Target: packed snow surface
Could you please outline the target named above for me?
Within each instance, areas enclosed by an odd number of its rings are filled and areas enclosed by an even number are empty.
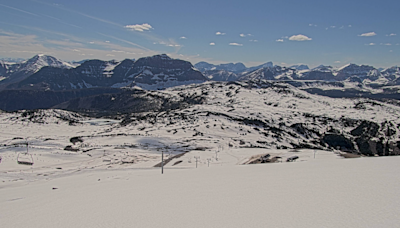
[[[198,168],[178,168],[167,167],[162,176],[157,168],[147,169],[130,168],[123,170],[83,170],[66,176],[33,182],[24,182],[18,185],[1,184],[0,195],[0,219],[3,227],[153,227],[319,227],[396,227],[400,221],[399,215],[400,211],[399,207],[400,199],[397,195],[400,189],[398,157],[366,158],[349,160],[341,159],[326,159],[323,154],[317,154],[317,158],[306,162],[285,163],[254,165],[245,165],[211,164],[209,168],[204,164]]]

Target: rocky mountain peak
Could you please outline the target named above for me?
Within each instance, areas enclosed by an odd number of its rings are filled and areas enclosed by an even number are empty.
[[[40,70],[42,67],[47,66],[55,67],[60,68],[70,68],[74,67],[70,64],[66,62],[60,60],[54,57],[42,54],[38,54],[40,55],[36,55],[30,59],[27,60],[21,63],[18,70],[21,71],[31,72],[34,73]]]

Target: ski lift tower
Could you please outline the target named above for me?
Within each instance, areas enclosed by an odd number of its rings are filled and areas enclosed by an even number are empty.
[[[31,154],[29,154],[28,147],[29,149],[29,144],[26,140],[26,152],[24,153],[18,153],[17,159],[17,163],[23,165],[33,165],[34,163],[34,162],[33,158]]]

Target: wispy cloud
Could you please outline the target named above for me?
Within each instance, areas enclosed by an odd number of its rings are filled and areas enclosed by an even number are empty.
[[[364,44],[368,46],[373,46],[377,44],[373,43],[370,43],[368,44]]]
[[[258,42],[258,40],[248,40],[251,42]]]
[[[12,7],[2,4],[0,4],[0,6],[7,7],[5,8],[13,9],[13,10],[21,12],[27,14],[32,15],[38,17],[39,17],[39,15],[25,11],[17,8]]]
[[[387,46],[391,46],[393,44],[389,43],[384,43],[383,45]]]
[[[58,18],[53,17],[48,15],[42,14],[44,16],[50,18],[59,22],[63,24],[78,28],[82,29],[82,27],[72,24],[66,22]]]
[[[217,32],[216,31],[216,35],[225,35],[227,33]]]
[[[209,45],[213,46],[217,45],[213,42],[212,41]]]
[[[315,24],[309,24],[310,27],[317,27],[317,25]]]
[[[119,38],[114,36],[108,35],[101,33],[97,33],[103,36],[117,40],[131,45],[139,48],[146,51],[152,51],[142,46],[132,42]]]
[[[294,41],[309,41],[313,39],[311,38],[310,38],[304,35],[300,34],[298,35],[294,35],[290,37],[289,36],[289,40]]]
[[[127,25],[124,27],[130,30],[138,31],[140,32],[147,31],[151,29],[153,29],[153,27],[147,23],[142,24],[128,25]]]
[[[32,0],[32,1],[45,5],[57,8],[58,9],[77,14],[94,20],[101,22],[120,28],[126,28],[125,26],[117,23],[100,18],[96,17],[74,10],[72,10],[62,6],[43,2],[36,0]],[[152,33],[140,32],[140,31],[135,34],[138,34],[152,41],[160,42],[162,41],[166,43],[176,43],[173,41],[169,41],[172,39],[167,40],[163,38],[161,38],[156,35]],[[145,29],[150,27],[145,24],[142,24],[142,29],[148,31]],[[132,27],[131,31],[137,31],[139,30],[134,30],[134,27]],[[180,51],[178,47],[176,51]]]
[[[96,45],[95,47],[87,41],[81,42],[74,41],[67,39],[63,40],[47,39],[41,39],[34,35],[24,35],[0,30],[0,53],[3,53],[8,56],[13,57],[22,57],[26,58],[39,53],[43,54],[52,55],[59,58],[69,60],[75,60],[80,58],[83,56],[90,56],[102,59],[111,56],[107,54],[115,55],[119,59],[137,57],[144,54],[147,56],[156,54],[156,52],[149,50],[149,51],[133,47],[124,46],[97,40],[89,41]]]
[[[59,36],[67,39],[73,41],[84,43],[85,41],[84,39],[68,34],[63,33],[49,30],[44,29],[30,26],[19,25],[15,24],[5,23],[6,24],[18,27],[23,28],[26,30],[38,31],[41,32],[50,34]],[[5,22],[0,22],[0,23],[4,23]]]
[[[41,2],[38,2],[46,5],[49,5],[57,8],[60,9],[70,12],[75,13],[88,18],[101,22],[115,26],[119,27],[123,27],[122,25],[117,23],[100,18],[96,17],[83,13],[63,7],[62,7],[58,5],[49,4]],[[37,2],[39,1],[35,1]]]
[[[284,42],[284,40],[282,39],[277,39],[276,42]]]
[[[184,36],[183,36],[178,39],[188,39]]]
[[[243,44],[235,43],[229,43],[229,45],[234,46],[243,46]]]
[[[374,32],[367,32],[369,33],[364,33],[360,35],[357,36],[368,37],[374,36],[378,35]]]
[[[341,61],[336,61],[333,63],[341,63]]]
[[[385,36],[396,36],[397,34],[392,33],[387,35]]]

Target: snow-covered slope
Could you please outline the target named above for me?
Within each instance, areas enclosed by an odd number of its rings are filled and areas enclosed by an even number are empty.
[[[258,138],[263,139],[255,128],[264,133],[273,135],[285,127],[280,121],[279,116],[289,122],[301,121],[308,129],[313,125],[312,118],[300,114],[307,110],[315,110],[316,116],[325,111],[327,125],[335,129],[341,125],[337,115],[343,112],[353,117],[378,121],[391,118],[398,119],[396,112],[389,104],[377,109],[382,116],[372,114],[375,106],[368,106],[367,110],[352,114],[352,100],[322,98],[315,96],[302,97],[296,109],[291,102],[305,94],[297,91],[273,88],[260,88],[256,91],[249,91],[234,84],[232,88],[211,84],[206,87],[190,87],[195,93],[205,89],[213,97],[206,104],[171,112],[158,113],[152,118],[143,116],[126,125],[115,120],[85,118],[75,114],[57,110],[49,110],[36,113],[0,113],[0,204],[1,223],[5,227],[94,227],[105,226],[130,227],[134,224],[140,227],[259,227],[267,218],[269,226],[280,227],[394,227],[398,224],[399,200],[395,196],[400,187],[398,179],[399,157],[345,159],[339,156],[340,150],[328,151],[309,149],[278,149],[274,147],[250,148],[247,144]],[[242,165],[254,156],[267,154],[281,158],[274,164]],[[255,125],[257,119],[266,121],[273,120],[276,127],[268,129]],[[287,102],[272,108],[261,104],[268,96],[270,101]],[[162,176],[160,168],[153,167],[161,161],[161,151],[167,163]],[[300,142],[310,136],[307,130],[296,136]],[[18,159],[33,161],[33,166],[17,164]],[[79,122],[72,125],[63,119],[66,115]],[[254,117],[251,122],[238,120],[246,115]],[[217,96],[230,91],[234,94],[230,98]],[[298,156],[297,162],[286,162],[287,158]],[[278,137],[273,140],[278,144],[285,140]],[[178,89],[170,89],[166,93],[175,93]],[[235,99],[234,103],[223,103],[229,99]],[[29,153],[25,154],[28,141]],[[252,114],[246,111],[260,111]],[[344,131],[352,127],[344,126]]]

